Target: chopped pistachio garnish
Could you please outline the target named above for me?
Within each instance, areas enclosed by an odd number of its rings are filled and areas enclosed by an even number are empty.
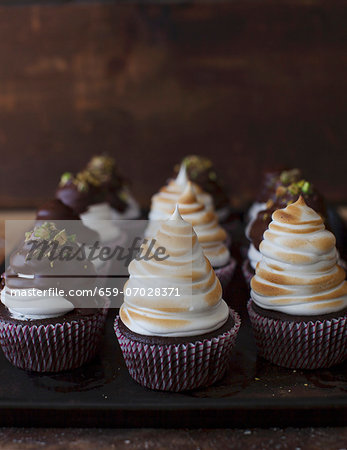
[[[59,244],[63,244],[67,242],[67,236],[65,230],[66,229],[64,229],[60,231],[51,239],[58,242]]]
[[[312,191],[312,184],[307,181],[303,179],[295,183],[293,183],[288,187],[288,191],[293,195],[297,195],[301,192],[305,194],[310,194]]]
[[[110,174],[115,168],[116,164],[114,158],[104,155],[99,155],[93,157],[88,164],[87,167],[90,171],[97,171],[106,172]]]
[[[308,194],[310,192],[311,188],[311,187],[310,183],[306,181],[303,185],[302,188],[302,192]]]
[[[209,179],[213,181],[215,181],[217,179],[217,175],[216,172],[212,171],[210,171],[208,177],[209,175]]]
[[[63,186],[69,181],[73,179],[73,174],[69,172],[66,172],[62,174],[60,181],[60,185]]]
[[[69,235],[67,234],[65,229],[59,230],[53,222],[45,222],[41,225],[36,227],[31,231],[25,233],[25,242],[28,242],[30,240],[35,240],[40,239],[50,241],[57,241],[59,245],[63,245],[69,242],[75,242],[76,236],[75,234]]]
[[[114,158],[107,156],[103,155],[99,155],[92,158],[88,164],[86,170],[92,178],[93,180],[91,184],[98,185],[105,182],[109,182],[112,178],[116,172],[116,164]]]
[[[25,242],[31,241],[35,241],[40,240],[47,241],[47,250],[43,256],[50,257],[52,249],[54,248],[50,245],[57,241],[59,247],[71,242],[75,242],[76,236],[75,234],[69,235],[67,234],[65,229],[59,230],[53,222],[45,222],[41,225],[36,227],[31,231],[25,233]],[[36,248],[33,252],[31,256],[35,257],[37,255],[41,254],[41,248]],[[53,267],[52,264],[51,262],[51,267]]]
[[[203,156],[194,155],[190,155],[186,157],[185,157],[182,162],[188,169],[195,168],[198,172],[206,170],[213,167],[212,161],[209,159]]]
[[[281,196],[285,195],[286,192],[286,188],[283,186],[278,186],[278,188],[276,190],[276,195],[277,197],[281,197]]]
[[[118,196],[122,201],[127,202],[129,197],[126,191],[120,191],[118,194]]]
[[[266,209],[271,209],[273,207],[274,203],[275,202],[271,199],[269,199],[266,204]]]
[[[291,184],[299,175],[300,172],[299,169],[295,168],[296,169],[286,170],[288,171],[283,171],[280,176],[280,180],[282,184],[287,185]]]
[[[293,183],[288,187],[288,191],[293,195],[295,195],[299,194],[300,190],[300,189],[297,183]]]

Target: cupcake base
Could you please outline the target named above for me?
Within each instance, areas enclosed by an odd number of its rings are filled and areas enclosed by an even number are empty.
[[[210,385],[222,378],[227,368],[231,354],[241,322],[239,315],[234,311],[230,309],[230,315],[227,323],[219,330],[204,336],[193,336],[186,338],[165,338],[137,335],[126,328],[119,317],[116,318],[114,327],[123,355],[126,365],[132,378],[143,386],[151,389],[177,392]]]
[[[277,365],[293,369],[311,369],[326,368],[341,363],[347,359],[347,314],[340,317],[326,319],[322,317],[315,320],[299,320],[299,318],[290,321],[280,317],[268,317],[260,313],[258,307],[254,308],[252,299],[247,306],[259,355],[271,362]]]
[[[226,289],[233,276],[235,269],[237,264],[235,259],[231,257],[229,263],[223,267],[214,269],[216,275],[221,283],[223,289]]]
[[[40,372],[58,372],[79,367],[93,358],[97,351],[110,303],[108,299],[102,299],[102,306],[93,313],[79,315],[73,312],[59,318],[48,320],[21,321],[9,318],[0,314],[0,345],[7,360],[17,367],[26,370]]]

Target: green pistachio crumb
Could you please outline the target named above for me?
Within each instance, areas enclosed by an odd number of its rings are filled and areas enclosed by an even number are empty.
[[[305,181],[302,187],[302,192],[306,194],[308,194],[310,190],[311,186],[309,182],[306,181],[306,183]]]
[[[212,171],[210,171],[209,174],[209,179],[213,181],[215,181],[217,179],[217,175],[216,172]]]
[[[25,242],[29,241],[31,239],[32,233],[30,230],[29,232],[25,232]]]
[[[62,174],[60,181],[60,185],[64,186],[67,182],[73,179],[73,177],[72,173],[68,172],[66,172]]]

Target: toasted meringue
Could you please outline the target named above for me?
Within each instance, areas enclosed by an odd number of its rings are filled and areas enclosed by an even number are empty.
[[[323,218],[307,205],[301,196],[295,203],[274,212],[268,229],[264,234],[264,238],[260,245],[260,251],[263,257],[256,267],[256,273],[251,282],[251,296],[254,302],[262,308],[294,315],[314,316],[328,314],[340,311],[347,308],[347,284],[344,271],[338,264],[337,258],[336,241],[334,235],[325,228]]]
[[[155,245],[151,250],[152,257],[158,248],[165,248],[166,259],[151,258],[135,259],[129,265],[130,278],[124,287],[124,302],[120,310],[120,317],[124,324],[132,331],[142,335],[169,336],[191,336],[209,333],[223,326],[229,315],[228,307],[222,298],[222,289],[220,283],[213,270],[210,263],[204,254],[191,224],[184,222],[177,206],[171,218],[164,222],[157,233]],[[149,248],[146,241],[142,247],[142,252]],[[172,294],[168,295],[170,289],[174,289]]]
[[[176,179],[170,180],[168,184],[160,189],[159,193],[155,194],[152,198],[151,203],[151,209],[149,215],[149,220],[153,221],[160,220],[167,220],[174,211],[177,201],[184,191],[189,181],[187,174],[185,165],[182,164]],[[198,198],[201,202],[205,204],[208,210],[213,210],[213,200],[211,195],[203,191],[198,185],[194,184]]]
[[[205,205],[198,200],[198,197],[195,192],[195,187],[192,182],[188,182],[185,190],[178,200],[179,209],[183,219],[192,225],[204,252],[214,268],[225,266],[230,259],[230,254],[228,249],[225,244],[225,241],[227,237],[226,231],[218,224],[218,219],[214,211],[207,210]]]

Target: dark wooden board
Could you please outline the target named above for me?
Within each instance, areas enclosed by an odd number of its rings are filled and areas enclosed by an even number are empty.
[[[345,81],[347,77],[346,34],[347,11],[344,2],[334,1],[295,2],[291,1],[184,3],[146,4],[107,2],[49,2],[42,6],[40,2],[25,6],[0,6],[0,206],[34,206],[52,194],[61,173],[67,170],[78,170],[93,153],[107,150],[115,155],[123,172],[133,183],[133,190],[143,206],[147,206],[151,194],[159,188],[170,174],[174,163],[187,153],[196,152],[212,156],[224,176],[234,202],[239,204],[252,197],[257,190],[261,169],[284,162],[291,166],[300,166],[328,197],[337,201],[346,199],[345,167],[347,162],[346,143],[346,98]]]
[[[339,426],[347,424],[347,363],[329,369],[312,371],[290,370],[275,366],[257,357],[246,309],[249,291],[238,266],[235,276],[224,295],[227,302],[242,315],[242,324],[235,349],[232,356],[229,370],[224,379],[209,388],[182,393],[170,393],[150,391],[135,383],[128,374],[113,329],[113,320],[117,310],[110,311],[106,327],[106,331],[99,356],[91,363],[73,371],[57,374],[39,374],[26,372],[11,366],[0,353],[0,426],[75,427],[210,427],[303,426]],[[240,261],[239,245],[242,239],[242,228],[238,222],[233,229],[233,254]]]

